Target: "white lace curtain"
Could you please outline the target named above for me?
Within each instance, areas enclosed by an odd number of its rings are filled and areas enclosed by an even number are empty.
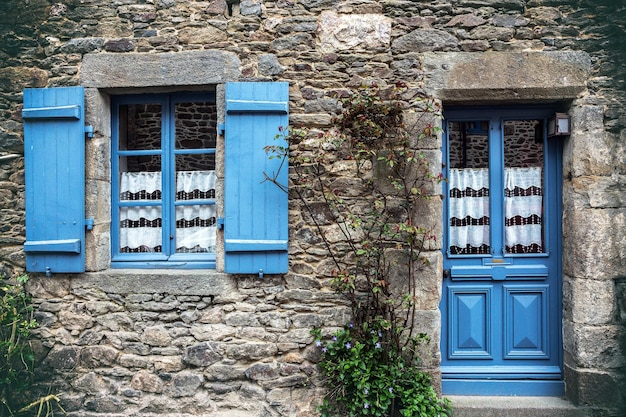
[[[162,252],[162,215],[160,206],[151,206],[121,207],[120,212],[120,247],[122,252]],[[175,211],[176,223],[176,252],[215,252],[216,223],[216,212],[215,205],[185,205],[176,207]],[[121,175],[120,190],[120,197],[122,201],[135,200],[147,201],[161,199],[161,172],[126,172]],[[200,198],[215,198],[215,188],[216,176],[214,171],[179,171],[176,176],[176,190],[177,200],[188,200]]]
[[[451,169],[449,174],[450,202],[450,219],[449,246],[452,254],[487,254],[491,252],[489,236],[490,221],[489,206],[489,169],[477,168],[467,168],[465,169]],[[505,168],[504,208],[505,212],[505,241],[507,253],[539,253],[543,251],[542,228],[542,171],[540,167],[528,168]]]
[[[450,219],[449,246],[452,254],[473,254],[490,253],[489,228],[489,173],[487,169],[471,168],[464,169],[451,169],[449,174],[450,202],[449,200]]]
[[[505,241],[507,253],[539,253],[543,252],[542,226],[543,208],[542,171],[541,167],[529,167],[525,168],[505,168],[505,196],[504,200],[505,212]]]

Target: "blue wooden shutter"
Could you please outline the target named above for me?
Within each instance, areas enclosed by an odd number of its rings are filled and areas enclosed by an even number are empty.
[[[264,147],[270,145],[287,145],[275,140],[280,128],[288,126],[288,82],[251,82],[247,83],[226,83],[224,206],[224,231],[225,271],[229,273],[286,273],[288,269],[288,195],[275,184],[264,180],[264,173],[272,175],[278,172],[281,161],[277,159],[269,159]],[[286,160],[277,181],[286,186],[288,179],[288,165]]]
[[[81,86],[56,88],[24,90],[24,105],[22,114],[24,122],[26,219],[26,241],[24,245],[28,272],[45,272],[49,273],[80,272],[85,271],[84,260],[85,218],[84,214],[85,200],[84,191],[85,187],[84,146],[85,135],[84,116],[84,90]]]

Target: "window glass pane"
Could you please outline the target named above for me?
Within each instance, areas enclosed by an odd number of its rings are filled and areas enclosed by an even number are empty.
[[[176,195],[176,200],[213,199],[215,199],[215,186],[216,178],[215,171],[178,171],[176,181],[177,188]]]
[[[449,179],[449,250],[451,254],[489,254],[491,250],[490,246],[489,187],[489,121],[477,121],[473,122],[449,122],[449,156],[450,160]]]
[[[119,212],[120,224],[120,233],[119,252],[124,253],[162,252],[162,214],[160,206],[139,206],[137,207],[121,207]]]
[[[161,130],[162,110],[160,104],[131,104],[129,105],[119,105],[119,150],[156,150],[161,148]]]
[[[177,172],[188,171],[213,171],[215,168],[215,153],[204,153],[202,154],[179,154],[175,156],[176,170]]]
[[[542,253],[544,249],[543,232],[543,190],[544,186],[543,171],[544,162],[543,147],[543,124],[537,120],[504,121],[504,158],[505,166],[504,185],[505,231],[506,253]]]
[[[215,148],[216,144],[217,130],[217,114],[215,104],[204,102],[175,103],[175,149],[179,150],[194,149],[210,149]]]
[[[120,201],[132,201],[161,200],[162,196],[162,178],[160,170],[160,156],[149,156],[149,161],[143,156],[138,157],[120,157],[119,168],[119,179]],[[158,171],[153,169],[159,167]]]
[[[216,226],[216,210],[214,205],[185,205],[176,207],[176,253],[215,253]]]

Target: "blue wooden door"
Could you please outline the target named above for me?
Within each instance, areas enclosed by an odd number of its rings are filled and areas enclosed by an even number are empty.
[[[484,395],[562,395],[561,318],[560,254],[561,216],[560,212],[561,190],[560,139],[547,139],[545,130],[549,109],[536,108],[522,109],[480,109],[453,109],[446,111],[444,124],[445,186],[444,280],[441,306],[442,320],[441,342],[443,390],[445,394]]]

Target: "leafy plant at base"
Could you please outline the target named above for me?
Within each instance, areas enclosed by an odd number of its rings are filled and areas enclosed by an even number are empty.
[[[390,417],[445,416],[450,414],[449,402],[437,396],[428,374],[419,371],[418,347],[429,340],[425,334],[417,334],[417,283],[420,273],[429,263],[423,252],[436,237],[430,230],[420,226],[419,209],[433,193],[433,185],[442,179],[441,175],[431,171],[426,154],[420,149],[422,140],[435,137],[438,131],[432,122],[438,115],[439,107],[420,97],[403,82],[392,86],[366,86],[338,100],[342,110],[335,120],[335,128],[317,134],[303,129],[281,128],[277,137],[281,143],[265,148],[272,158],[290,158],[292,188],[304,217],[302,227],[312,224],[335,268],[329,279],[332,288],[347,298],[353,321],[335,333],[320,328],[312,331],[321,350],[320,368],[330,388],[321,409],[322,417],[339,416],[373,416]],[[277,175],[266,174],[266,179],[286,190],[285,185],[276,181]],[[350,169],[356,182],[344,182]],[[406,122],[408,112],[412,123],[409,127]]]
[[[432,386],[430,376],[419,369],[404,358],[393,348],[384,348],[385,341],[384,332],[375,322],[372,327],[366,325],[364,329],[355,329],[353,325],[349,325],[334,334],[330,341],[323,340],[320,329],[313,330],[317,345],[322,351],[323,355],[319,365],[331,389],[321,408],[321,417],[346,416],[407,416],[441,416],[448,415],[449,407],[447,402],[440,399]]]
[[[33,311],[30,298],[24,288],[28,278],[25,274],[13,279],[0,274],[0,416],[4,417],[23,416],[53,416],[55,408],[63,412],[58,397],[53,394],[42,396],[32,401],[27,400],[35,383],[33,371],[35,362],[34,355],[28,340],[32,329],[38,326],[33,317]]]

